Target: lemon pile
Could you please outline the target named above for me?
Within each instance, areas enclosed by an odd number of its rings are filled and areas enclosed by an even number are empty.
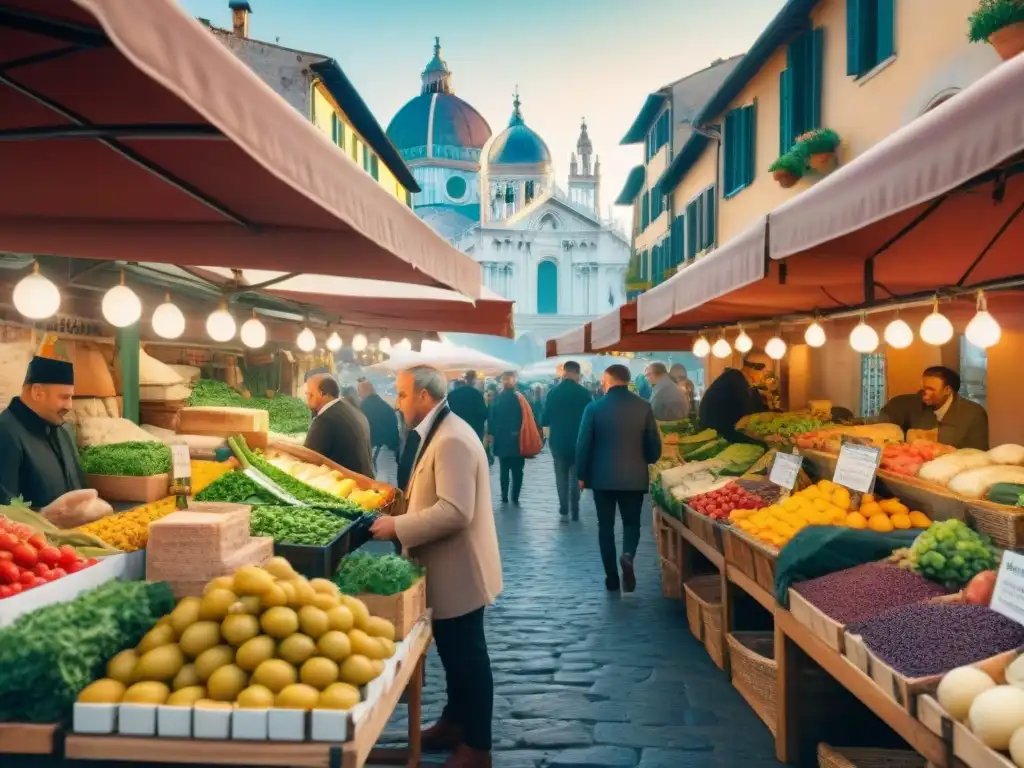
[[[285,558],[275,557],[263,567],[245,566],[231,576],[218,577],[205,586],[202,597],[185,597],[147,633],[136,648],[120,652],[106,664],[106,677],[84,688],[77,699],[84,703],[135,703],[207,708],[349,709],[361,700],[359,687],[378,677],[395,651],[395,628],[389,621],[370,615],[364,603],[340,592],[335,584],[325,579],[308,580],[296,573]]]

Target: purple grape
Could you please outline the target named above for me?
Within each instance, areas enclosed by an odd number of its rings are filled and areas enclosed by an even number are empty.
[[[946,590],[940,585],[910,571],[889,563],[868,563],[795,584],[792,588],[809,602],[835,621],[844,624],[875,617],[895,607],[920,602],[946,594]]]

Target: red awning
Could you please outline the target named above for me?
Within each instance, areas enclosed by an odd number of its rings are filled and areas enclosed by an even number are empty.
[[[452,247],[385,190],[172,0],[4,0],[0,11],[0,250],[98,259],[276,269],[436,285],[479,297],[481,281],[479,264]]]

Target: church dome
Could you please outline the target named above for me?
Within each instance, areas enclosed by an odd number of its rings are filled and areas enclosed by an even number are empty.
[[[477,110],[454,94],[451,87],[451,71],[442,57],[439,39],[435,38],[434,55],[422,73],[422,92],[404,105],[393,118],[386,131],[388,137],[406,160],[430,157],[457,160],[478,159],[480,151],[492,135],[490,126]]]
[[[507,129],[496,137],[490,147],[488,154],[488,167],[505,166],[539,165],[547,167],[551,165],[551,153],[542,138],[526,125],[521,113],[518,93],[516,93],[513,104],[514,110]]]

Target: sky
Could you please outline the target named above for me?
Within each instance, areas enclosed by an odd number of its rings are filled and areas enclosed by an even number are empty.
[[[251,0],[250,37],[330,56],[337,60],[384,128],[404,103],[420,92],[420,74],[431,56],[434,37],[439,35],[455,93],[475,107],[488,121],[495,135],[506,127],[512,108],[512,93],[518,85],[525,122],[546,141],[555,163],[556,180],[564,188],[582,116],[602,165],[601,214],[605,217],[630,168],[643,161],[641,145],[621,146],[619,142],[637,114],[647,94],[710,63],[745,51],[783,4],[784,0],[519,0],[493,3],[461,0]],[[227,29],[231,26],[227,0],[179,0],[188,12]],[[630,210],[617,208],[615,218],[628,225]]]

